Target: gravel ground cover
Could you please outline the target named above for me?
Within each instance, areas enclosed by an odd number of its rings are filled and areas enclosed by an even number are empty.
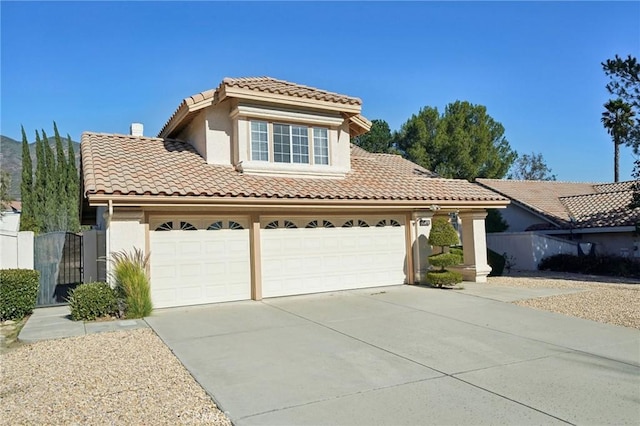
[[[518,272],[513,275],[489,278],[489,283],[514,287],[578,288],[585,291],[570,294],[516,301],[515,304],[554,312],[600,322],[640,329],[640,286],[638,282],[630,279],[580,275],[575,274],[551,273],[537,272]]]
[[[65,339],[45,341],[19,346],[0,356],[0,424],[21,425],[61,424],[86,425],[126,424],[137,425],[173,425],[186,424],[231,425],[230,421],[215,405],[211,399],[151,329],[101,333]]]
[[[15,425],[29,424],[102,425],[106,424],[189,425],[231,425],[230,421],[220,410],[151,329],[103,333],[17,346],[0,356],[0,424]],[[506,276],[489,278],[489,284],[519,287],[576,288],[585,290],[577,293],[517,301],[518,305],[560,313],[612,324],[640,329],[640,285],[632,280],[542,272],[525,273],[519,272]]]

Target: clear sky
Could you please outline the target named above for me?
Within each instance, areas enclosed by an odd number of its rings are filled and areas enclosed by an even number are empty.
[[[503,124],[511,147],[521,153],[540,152],[560,181],[613,181],[613,143],[599,121],[608,95],[604,87],[607,81],[599,63],[616,55],[640,57],[640,2],[295,2],[265,3],[237,2],[1,2],[1,134],[20,140],[21,123],[32,141],[37,128],[51,133],[54,119],[60,131],[78,141],[83,130],[126,134],[131,122],[144,122],[146,135],[155,136],[183,98],[218,85],[224,77],[269,76],[361,98],[365,117],[386,120],[394,131],[423,106],[436,106],[441,112],[448,103],[461,99],[486,106],[491,117]],[[621,149],[621,180],[631,179],[633,157],[630,148]]]

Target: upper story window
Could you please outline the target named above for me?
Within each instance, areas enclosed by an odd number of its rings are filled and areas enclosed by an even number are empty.
[[[312,164],[329,165],[329,152],[328,129],[277,123],[270,124],[262,121],[251,121],[251,159],[255,161],[272,161],[278,163]]]
[[[251,143],[252,159],[260,161],[269,161],[268,136],[268,125],[266,122],[256,121],[251,121]]]

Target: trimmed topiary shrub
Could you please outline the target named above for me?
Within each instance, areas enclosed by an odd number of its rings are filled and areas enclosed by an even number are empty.
[[[112,316],[117,316],[119,311],[118,300],[116,292],[106,282],[83,283],[70,292],[69,302],[72,320],[77,321],[83,320],[90,321],[103,317]]]
[[[152,304],[149,278],[147,274],[147,270],[149,261],[149,254],[145,255],[142,250],[135,248],[132,253],[123,251],[112,254],[112,274],[115,280],[116,285],[116,289],[119,295],[125,299],[126,305],[126,318],[142,318],[150,315],[153,309]]]
[[[439,267],[440,270],[427,272],[426,279],[429,284],[439,287],[446,286],[450,286],[462,282],[462,275],[458,272],[449,271],[444,268],[462,263],[463,258],[462,254],[462,250],[458,248],[450,249],[449,252],[445,252],[445,248],[459,243],[458,235],[453,226],[449,221],[444,218],[437,218],[432,222],[432,226],[429,237],[429,244],[441,247],[440,253],[429,256],[429,263],[433,266]]]
[[[444,252],[444,247],[448,247],[459,244],[458,234],[452,224],[446,218],[435,218],[432,223],[432,228],[431,228],[428,241],[433,246],[440,246]]]
[[[34,270],[22,269],[6,269],[0,271],[0,321],[21,319],[32,312],[35,307],[36,303],[39,284],[39,272]]]
[[[452,286],[462,282],[462,274],[456,271],[442,270],[436,271],[430,271],[426,273],[427,278],[427,282],[433,286],[439,287],[448,286]]]

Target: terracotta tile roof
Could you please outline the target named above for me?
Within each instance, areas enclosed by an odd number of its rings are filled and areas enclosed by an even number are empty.
[[[366,200],[414,200],[434,202],[441,201],[461,201],[478,202],[493,201],[506,202],[505,198],[479,185],[460,180],[433,178],[431,172],[397,156],[364,153],[360,148],[353,148],[354,154],[351,159],[352,171],[343,179],[320,179],[256,176],[239,173],[232,166],[210,165],[188,143],[169,139],[136,137],[124,135],[83,133],[81,148],[85,194],[125,194],[192,197],[249,197]]]
[[[585,183],[546,181],[528,181],[485,179],[477,179],[478,183],[499,193],[509,198],[515,202],[543,216],[557,227],[564,228],[574,227],[581,228],[621,226],[631,226],[640,218],[640,209],[631,210],[626,207],[631,202],[633,181],[614,183]],[[573,225],[570,223],[572,217],[575,221]],[[540,229],[545,227],[541,225],[535,228]],[[546,228],[554,228],[551,224]]]
[[[632,190],[625,191],[605,192],[593,194],[581,195],[569,197],[561,197],[560,200],[575,219],[577,228],[609,227],[618,226],[632,226],[640,221],[640,208],[633,209],[629,209],[628,206],[632,200]],[[623,188],[626,185],[616,185]]]
[[[223,92],[230,88],[236,88],[265,93],[288,96],[295,98],[302,98],[328,102],[345,105],[361,106],[362,102],[359,98],[339,94],[290,82],[269,77],[258,77],[232,78],[226,77],[217,88],[204,91],[185,98],[162,128],[158,135],[159,137],[172,135],[173,131],[165,135],[167,129],[180,129],[190,122],[194,112],[189,108],[198,103],[207,102],[216,103]],[[361,121],[370,127],[370,122],[359,114],[354,117],[355,122]],[[180,124],[173,122],[183,114]]]
[[[294,83],[269,77],[251,77],[247,78],[225,78],[220,86],[235,87],[263,92],[324,101],[354,105],[361,105],[361,101],[359,98],[347,96]]]
[[[477,179],[476,181],[482,185],[493,190],[542,215],[554,223],[560,226],[569,221],[570,215],[558,197],[594,193],[596,192],[591,183],[583,183],[548,181],[504,180],[498,179]]]

